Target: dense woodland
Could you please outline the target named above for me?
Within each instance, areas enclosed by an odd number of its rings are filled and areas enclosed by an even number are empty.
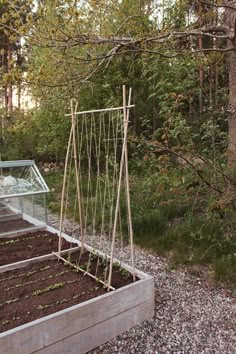
[[[1,92],[1,119],[0,138],[2,159],[34,159],[39,162],[64,162],[71,121],[65,117],[71,97],[78,100],[80,110],[115,106],[122,102],[122,84],[132,87],[135,107],[130,116],[129,144],[129,166],[131,177],[131,190],[133,222],[136,243],[154,250],[169,257],[171,267],[180,264],[190,265],[197,273],[199,264],[206,266],[210,279],[236,285],[236,172],[236,0],[230,0],[162,0],[88,0],[84,1],[68,0],[13,0],[0,2]],[[56,191],[50,198],[49,207],[58,212],[58,197],[61,188],[62,170],[47,175],[48,184]],[[21,109],[21,90],[27,84],[37,106],[28,112]],[[18,104],[13,106],[13,87],[18,91]]]

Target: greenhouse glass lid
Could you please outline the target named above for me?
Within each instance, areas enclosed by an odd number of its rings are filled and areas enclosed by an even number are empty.
[[[17,161],[0,161],[0,199],[25,195],[39,194],[49,192],[49,189],[37,167],[33,160],[19,160]]]

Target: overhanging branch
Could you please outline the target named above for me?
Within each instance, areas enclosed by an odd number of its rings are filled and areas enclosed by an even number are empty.
[[[223,8],[230,9],[234,11],[236,11],[236,8],[235,7],[228,4],[222,3],[223,4],[210,3],[206,1],[202,0],[198,0],[198,2],[199,2],[206,5],[217,8]]]

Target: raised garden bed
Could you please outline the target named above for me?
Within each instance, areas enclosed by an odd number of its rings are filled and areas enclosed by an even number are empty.
[[[95,281],[88,276],[84,276],[83,273],[56,260],[48,260],[38,263],[33,263],[24,268],[2,273],[0,275],[0,292],[1,296],[0,305],[0,332],[7,330],[45,316],[68,307],[72,306],[103,294],[107,293],[100,283]],[[118,288],[126,285],[132,283],[132,279],[131,274],[123,275],[118,268],[113,274],[113,280],[112,285]],[[83,260],[87,261],[86,253]],[[97,266],[95,261],[93,265]],[[75,260],[75,254],[73,254]]]
[[[132,283],[132,278],[129,273],[131,268],[124,265],[122,269],[116,265],[113,273],[112,284],[117,290],[107,292],[100,283],[68,266],[58,261],[54,255],[35,258],[6,266],[0,267],[0,320],[1,324],[0,345],[1,351],[5,354],[26,354],[30,353],[57,354],[73,353],[77,354],[84,353],[100,345],[142,321],[152,316],[154,305],[154,293],[153,278],[139,271],[135,271],[138,281]],[[82,263],[87,264],[89,253],[95,251],[86,245],[87,252],[84,253]],[[103,257],[100,251],[93,258],[93,262],[90,267],[92,273],[97,263],[96,256]],[[79,251],[71,252],[70,261],[76,260]],[[74,241],[68,235],[64,235],[68,242]],[[47,227],[47,231],[56,232],[53,228]],[[99,272],[105,272],[101,265]]]

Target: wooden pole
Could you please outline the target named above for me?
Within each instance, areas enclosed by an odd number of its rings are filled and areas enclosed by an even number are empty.
[[[2,161],[1,152],[0,153],[0,163]],[[0,175],[2,175],[2,169],[0,169]]]
[[[83,228],[82,209],[81,203],[80,186],[79,178],[78,161],[77,155],[76,140],[76,133],[75,126],[76,124],[75,113],[77,109],[77,105],[79,105],[77,103],[74,111],[73,106],[73,100],[71,100],[71,107],[72,127],[73,146],[74,154],[74,159],[75,169],[76,181],[77,195],[79,214],[80,224],[81,244],[81,249],[83,252],[84,244],[84,232]]]
[[[133,281],[135,281],[136,276],[135,275],[134,255],[133,236],[132,217],[131,213],[130,192],[129,182],[128,161],[128,154],[127,143],[127,139],[126,137],[125,144],[125,176],[126,188],[127,208],[128,213],[129,233],[130,240],[131,258],[131,264],[133,277]],[[126,110],[127,114],[126,115],[124,111],[124,127],[126,124],[126,130],[128,131],[129,118],[129,114],[130,110],[128,109]],[[133,88],[130,88],[129,93],[128,106],[130,106],[131,101],[132,89]]]
[[[108,285],[111,286],[112,273],[115,243],[117,224],[118,220],[119,206],[121,187],[122,181],[122,177],[124,164],[125,152],[125,148],[127,137],[127,124],[125,124],[124,127],[124,138],[123,142],[122,153],[120,163],[120,167],[118,185],[117,196],[115,212],[114,217],[114,222],[112,236],[111,254],[110,259],[110,263],[108,281]],[[123,85],[123,102],[124,120],[126,121],[127,110],[126,103],[126,87],[127,86]],[[108,290],[109,292],[109,287]]]
[[[94,279],[98,282],[102,284],[103,286],[108,287],[109,287],[110,290],[115,290],[115,288],[109,285],[98,278],[90,273],[79,266],[75,264],[72,263],[64,258],[58,254],[54,252],[52,252],[58,259],[63,261],[63,262],[80,271],[84,273],[84,275],[87,275]]]
[[[123,109],[123,106],[118,107],[102,109],[93,110],[77,112],[75,110],[74,114],[79,115],[81,115],[89,113],[89,114],[93,113],[108,112],[112,111],[121,110]],[[131,108],[135,106],[136,105],[129,105],[131,106],[127,106],[127,108]],[[66,114],[66,116],[70,116],[72,114],[70,113],[68,114]]]
[[[65,191],[66,182],[67,174],[68,162],[70,151],[71,144],[72,138],[72,127],[71,127],[69,139],[67,149],[65,164],[64,169],[63,185],[62,189],[61,200],[60,214],[59,233],[58,252],[59,256],[61,254],[62,236],[61,237],[63,222],[64,203]]]

